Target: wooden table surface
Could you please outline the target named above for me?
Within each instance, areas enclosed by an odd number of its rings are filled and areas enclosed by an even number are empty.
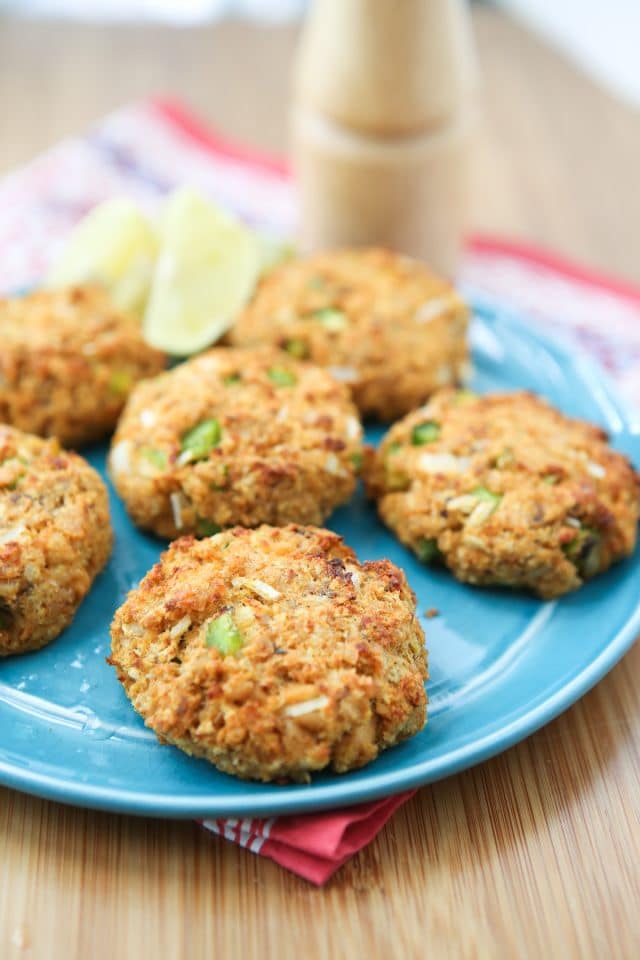
[[[310,960],[360,956],[460,958],[631,958],[640,955],[639,692],[640,646],[636,646],[594,690],[558,719],[520,745],[480,767],[421,790],[370,845],[321,890],[189,823],[137,819],[77,810],[0,789],[0,959],[76,960],[151,956],[155,960],[209,957],[236,958],[304,956]],[[489,7],[475,7],[474,14],[484,78],[485,134],[478,149],[474,225],[483,229],[538,241],[581,260],[636,281],[640,280],[640,193],[637,182],[640,154],[640,116],[606,95],[549,49]],[[258,29],[232,22],[217,28],[176,31],[150,27],[104,28],[20,22],[0,18],[0,173],[120,104],[145,93],[171,91],[231,135],[277,151],[285,148],[288,75],[295,32],[290,28]]]

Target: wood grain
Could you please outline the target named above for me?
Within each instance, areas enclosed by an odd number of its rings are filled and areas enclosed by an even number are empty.
[[[470,958],[632,958],[640,954],[640,826],[639,822],[640,648],[636,646],[600,685],[569,711],[522,744],[478,768],[419,791],[369,847],[349,863],[324,890],[317,890],[272,864],[185,823],[134,819],[69,808],[0,790],[0,959],[5,960],[95,960],[152,956],[155,960],[209,957],[306,957],[315,960],[360,956]],[[541,241],[583,261],[640,280],[640,192],[637,188],[640,117],[603,94],[552,52],[489,7],[474,10],[484,73],[485,135],[479,148],[474,223],[481,228]],[[294,33],[289,27],[260,31],[233,22],[216,29],[170,31],[146,27],[119,29],[24,23],[0,18],[0,169],[7,169],[132,97],[170,89],[231,135],[279,151],[285,144],[287,80]]]

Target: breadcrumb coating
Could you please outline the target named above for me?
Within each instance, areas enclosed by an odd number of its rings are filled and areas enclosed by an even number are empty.
[[[251,303],[241,314],[229,335],[232,343],[243,346],[270,343],[327,368],[351,388],[354,400],[362,415],[391,420],[418,406],[438,388],[459,383],[468,375],[467,308],[453,287],[419,262],[383,249],[370,248],[335,251],[285,263],[263,278]]]
[[[187,537],[175,541],[116,614],[112,627],[112,662],[132,704],[161,739],[242,778],[307,781],[312,772],[327,768],[342,772],[362,766],[387,748],[422,729],[426,719],[426,657],[424,635],[415,614],[415,599],[402,571],[386,560],[360,564],[338,535],[327,530],[292,525],[285,527],[234,528],[202,541]]]
[[[606,432],[591,424],[565,416],[538,396],[525,392],[476,396],[466,391],[447,390],[434,395],[429,403],[398,422],[387,433],[378,451],[367,454],[364,471],[368,494],[377,500],[381,519],[425,562],[442,560],[458,579],[474,584],[528,588],[547,600],[565,594],[634,551],[640,508],[640,478],[626,458],[608,446]]]
[[[251,527],[264,523],[321,523],[336,506],[350,499],[362,458],[362,428],[346,387],[334,381],[326,371],[297,361],[273,348],[241,349],[217,348],[138,386],[132,395],[115,434],[109,460],[110,472],[135,524],[169,538],[189,533],[201,536],[235,524]]]
[[[23,297],[0,300],[0,421],[41,436],[56,436],[64,446],[79,446],[102,438],[113,430],[128,395],[135,383],[160,371],[165,365],[165,356],[144,342],[137,320],[113,308],[106,293],[98,287],[77,286],[56,290],[36,292]]]
[[[109,557],[112,541],[107,492],[102,480],[82,457],[61,449],[56,439],[44,440],[0,424],[0,656],[37,649],[54,639],[72,620],[77,608]]]

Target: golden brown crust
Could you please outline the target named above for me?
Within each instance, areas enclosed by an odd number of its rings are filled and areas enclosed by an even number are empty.
[[[438,388],[461,382],[468,364],[467,331],[468,310],[452,286],[431,273],[423,264],[386,250],[373,248],[323,253],[305,260],[289,261],[263,278],[251,303],[239,317],[229,336],[232,343],[242,346],[269,343],[289,350],[329,369],[349,385],[361,414],[390,420],[416,407]]]
[[[217,348],[135,388],[115,434],[109,461],[111,476],[136,525],[171,538],[188,533],[204,536],[217,528],[235,525],[255,526],[261,523],[321,523],[335,506],[346,501],[354,490],[361,454],[361,425],[346,388],[333,380],[325,370],[298,362],[271,347],[249,350]],[[203,455],[191,460],[183,448],[190,429],[215,420],[219,434],[211,434],[216,443]]]
[[[55,638],[72,620],[77,608],[110,554],[112,539],[106,488],[98,475],[80,456],[62,450],[56,440],[43,440],[0,424],[0,656],[37,649]]]
[[[41,291],[20,298],[0,299],[0,420],[41,436],[56,436],[65,446],[78,446],[101,438],[113,430],[128,394],[136,382],[161,370],[165,364],[165,356],[145,343],[135,319],[117,311],[101,288],[85,286],[52,291]]]
[[[391,427],[377,452],[368,452],[364,472],[369,495],[377,499],[380,516],[401,540],[426,560],[440,557],[459,579],[476,584],[495,584],[529,588],[544,598],[553,598],[580,586],[584,580],[601,572],[634,550],[640,507],[640,479],[625,457],[608,447],[606,434],[596,426],[566,417],[543,400],[527,392],[475,397],[467,392],[446,390],[434,395],[428,404]]]
[[[244,778],[308,780],[310,772],[328,767],[340,772],[359,767],[390,746],[422,729],[426,716],[426,657],[423,632],[415,616],[415,599],[402,572],[387,561],[359,564],[353,552],[331,531],[293,526],[284,527],[235,528],[199,542],[187,537],[175,541],[116,614],[112,627],[112,662],[134,707],[161,739],[214,763],[221,770]],[[224,615],[239,632],[239,649],[225,655],[207,642],[212,623]]]

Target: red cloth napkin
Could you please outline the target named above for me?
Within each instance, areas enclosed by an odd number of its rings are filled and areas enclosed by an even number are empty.
[[[342,809],[296,816],[289,816],[266,819],[244,819],[206,820],[201,822],[205,828],[256,853],[267,857],[313,883],[321,886],[352,856],[373,840],[396,810],[417,791],[410,791],[373,802]]]
[[[132,104],[104,119],[85,135],[63,142],[28,166],[0,180],[0,292],[36,284],[75,221],[96,203],[112,195],[128,194],[146,209],[153,210],[172,187],[185,182],[199,188],[249,222],[284,236],[294,233],[295,197],[285,162],[229,142],[205,126],[180,104],[155,99]],[[517,309],[545,330],[594,355],[614,376],[622,393],[640,409],[640,288],[599,275],[537,249],[494,238],[476,237],[468,245],[459,280],[467,295]],[[344,862],[373,840],[399,806],[412,795],[413,791],[373,802],[335,811],[260,820],[248,819],[204,820],[203,827],[274,861],[315,884],[322,885]]]

